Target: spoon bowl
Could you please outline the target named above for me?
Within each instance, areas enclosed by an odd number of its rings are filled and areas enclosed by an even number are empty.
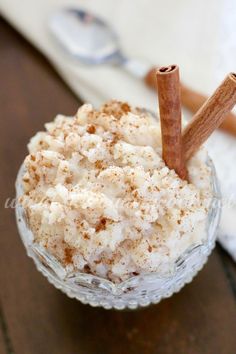
[[[122,56],[119,48],[118,39],[114,31],[101,19],[92,14],[80,9],[65,8],[54,13],[50,19],[49,26],[51,31],[56,38],[67,52],[86,64],[98,64],[116,62],[121,60]]]

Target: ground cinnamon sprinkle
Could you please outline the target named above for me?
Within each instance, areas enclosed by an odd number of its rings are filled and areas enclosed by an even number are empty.
[[[88,233],[84,233],[83,235],[84,239],[89,240],[90,238],[89,234]]]
[[[131,107],[126,103],[122,103],[121,108],[124,113],[127,113],[131,111]]]
[[[102,170],[102,161],[99,160],[95,162],[95,167],[100,170],[101,168]]]
[[[84,272],[87,273],[91,273],[91,270],[88,264],[87,263],[84,267]]]
[[[101,109],[101,112],[107,114],[107,115],[111,115],[118,119],[122,117],[123,115],[128,113],[131,112],[131,108],[128,103],[124,102],[116,101],[112,101],[108,103],[110,104],[104,104]]]
[[[73,249],[72,249],[68,247],[66,247],[64,251],[65,256],[64,257],[64,261],[66,265],[68,265],[72,263],[73,263]]]
[[[103,218],[105,217],[101,218],[99,223],[97,225],[95,229],[97,233],[98,232],[106,229],[107,218]]]
[[[110,143],[110,146],[113,147],[121,138],[122,137],[118,134],[113,134],[113,139]]]
[[[70,176],[68,177],[66,177],[65,182],[68,184],[72,183],[72,177]]]
[[[94,125],[89,125],[87,129],[87,132],[91,134],[94,134],[96,131],[96,129]]]
[[[40,180],[40,178],[38,174],[35,174],[35,179],[38,183]]]

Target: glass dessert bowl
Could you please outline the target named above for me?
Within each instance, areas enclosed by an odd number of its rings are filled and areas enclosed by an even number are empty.
[[[127,164],[131,169],[132,173],[143,173],[143,177],[148,175],[150,177],[147,183],[148,188],[151,188],[151,194],[160,198],[160,205],[164,201],[172,205],[170,199],[162,199],[169,193],[173,193],[173,188],[176,188],[176,193],[183,197],[183,191],[186,187],[186,193],[192,195],[193,199],[193,205],[184,204],[188,214],[188,208],[192,216],[200,226],[196,228],[195,232],[192,231],[194,224],[187,215],[185,219],[175,220],[176,211],[178,208],[178,203],[182,203],[183,201],[176,199],[174,206],[173,215],[171,210],[172,206],[170,206],[169,217],[173,218],[177,228],[179,227],[187,242],[179,246],[182,241],[180,236],[175,236],[175,230],[171,230],[172,237],[163,233],[166,232],[165,208],[169,209],[164,204],[164,208],[157,210],[162,217],[155,215],[152,209],[148,209],[141,217],[139,211],[144,208],[144,204],[137,204],[140,199],[141,191],[145,202],[153,203],[154,207],[159,205],[149,195],[149,199],[144,199],[148,196],[141,190],[143,182],[134,190],[133,185],[129,190],[125,189],[121,191],[114,190],[110,191],[111,179],[106,187],[109,188],[104,190],[104,178],[100,185],[99,178],[100,175],[104,177],[105,172],[107,174],[111,167],[108,160],[107,165],[105,160],[111,158],[104,157],[105,164],[102,169],[92,155],[89,165],[87,159],[89,159],[88,154],[84,152],[84,157],[81,161],[87,160],[83,167],[92,171],[95,167],[96,173],[94,178],[89,184],[87,178],[84,186],[84,178],[82,192],[85,185],[85,194],[83,201],[93,203],[91,199],[90,191],[97,192],[102,188],[103,193],[110,197],[114,204],[114,209],[121,211],[122,218],[112,215],[110,210],[106,211],[109,215],[109,222],[104,227],[104,222],[98,224],[94,221],[97,216],[97,209],[95,215],[92,208],[88,209],[89,215],[84,215],[84,218],[92,225],[90,229],[91,234],[87,235],[82,244],[77,245],[84,232],[83,228],[80,234],[76,235],[77,239],[69,237],[66,233],[68,230],[68,224],[66,229],[59,229],[63,236],[63,244],[69,242],[70,248],[63,248],[63,262],[59,253],[52,251],[58,245],[48,246],[48,240],[53,237],[53,227],[52,229],[47,225],[53,223],[52,219],[48,218],[47,210],[48,204],[43,204],[45,199],[52,197],[52,186],[59,185],[54,181],[58,178],[58,167],[56,167],[57,171],[57,177],[53,176],[49,183],[47,180],[51,175],[47,172],[47,168],[52,169],[51,163],[47,160],[45,165],[40,167],[43,172],[39,177],[37,174],[36,182],[30,181],[30,172],[35,173],[35,169],[39,168],[40,160],[37,160],[42,151],[40,145],[44,144],[43,150],[51,151],[50,149],[58,150],[62,148],[58,141],[58,123],[60,126],[60,139],[64,140],[68,137],[67,133],[61,138],[62,134],[61,126],[63,119],[59,118],[56,126],[48,125],[48,135],[35,140],[30,148],[30,154],[27,161],[22,165],[19,171],[16,183],[17,199],[21,201],[17,203],[16,212],[17,221],[19,232],[28,254],[34,261],[38,270],[42,272],[53,285],[64,292],[70,297],[75,298],[84,303],[87,303],[93,306],[101,306],[107,309],[113,308],[118,309],[122,309],[127,308],[134,309],[140,306],[146,306],[152,303],[157,303],[162,299],[170,296],[181,289],[186,283],[190,282],[197,273],[204,265],[215,244],[216,232],[220,216],[221,205],[218,185],[214,167],[210,159],[206,157],[206,161],[202,162],[200,158],[194,162],[196,164],[190,172],[193,177],[198,169],[207,173],[207,185],[211,193],[206,197],[204,193],[202,199],[198,196],[202,194],[193,186],[181,181],[173,172],[167,170],[163,163],[155,154],[151,156],[149,161],[150,151],[159,149],[153,147],[148,150],[148,155],[143,145],[142,131],[137,133],[135,138],[141,141],[135,144],[142,147],[138,150],[139,158],[144,153],[145,159],[150,162],[148,168],[143,161],[143,170],[140,172],[140,159],[127,163],[128,159],[128,155],[126,155],[126,162],[116,159],[116,166],[121,173],[122,168],[127,175]],[[132,137],[127,136],[120,138],[115,137],[115,141],[110,142],[111,137],[107,135],[108,126],[101,130],[102,123],[99,123],[99,113],[89,118],[95,123],[91,127],[91,122],[86,121],[91,111],[91,107],[87,107],[80,109],[77,115],[78,122],[74,124],[85,127],[85,131],[79,133],[81,138],[88,138],[96,132],[97,135],[108,141],[113,153],[114,146],[116,146],[116,155],[117,153],[117,144],[124,144],[120,142],[125,140],[126,144],[130,144],[129,148],[134,145],[131,141]],[[122,105],[123,112],[119,113],[119,123],[124,118],[123,122],[125,126],[126,117],[130,112],[131,117],[128,125],[124,127],[126,133],[131,120],[133,123],[134,115],[141,120],[145,118],[150,124],[150,131],[154,133],[155,139],[158,138],[156,123],[153,122],[149,113],[141,111],[130,111],[130,107]],[[120,240],[116,241],[117,243],[110,245],[107,240],[105,246],[100,244],[102,242],[91,244],[91,239],[97,240],[98,234],[101,239],[106,237],[104,228],[107,227],[109,239],[114,238],[113,228],[124,223],[123,232],[120,236]],[[165,237],[166,243],[161,245],[167,254],[161,254],[158,247],[153,256],[153,248],[155,248],[155,237],[149,232],[158,229],[161,236]],[[151,180],[155,174],[151,168],[159,170],[166,182],[167,186],[163,186],[161,181],[155,193],[154,195],[153,187]],[[87,259],[92,258],[80,269],[74,265],[78,257],[78,253],[82,252],[83,248],[83,259]],[[128,240],[133,237],[130,233],[133,229],[127,221],[130,220],[136,225],[136,229],[142,229],[141,236],[135,236],[134,241]],[[129,204],[127,209],[125,209],[128,197],[133,197],[138,193],[139,199],[135,199],[135,203],[139,206],[132,215],[132,210],[133,204]],[[112,265],[106,263],[113,258],[104,253],[114,254],[118,250],[124,257],[119,256],[123,262],[115,260]],[[109,116],[114,115],[114,107],[117,107],[117,103],[112,102],[112,107],[107,108],[105,113]],[[90,254],[92,246],[94,251],[91,253],[96,253],[100,246],[102,257],[94,259]],[[48,140],[48,136],[57,130],[57,144]],[[68,190],[75,192],[73,182],[70,181],[65,185]],[[106,272],[100,268],[96,268],[96,264],[100,264],[104,262],[106,266]],[[47,198],[42,194],[32,195],[31,192],[35,192],[38,188],[39,193],[43,193],[47,190]],[[76,250],[77,254],[72,263],[72,258],[71,249]],[[99,220],[108,220],[108,215],[103,215],[99,215]],[[146,241],[150,239],[150,244],[144,247],[142,244],[144,237]],[[125,271],[122,266],[131,256],[132,262],[127,263]],[[58,226],[63,222],[59,220],[55,227],[55,234],[58,233]],[[65,220],[71,218],[71,214],[64,214]],[[67,160],[71,160],[71,156],[66,149]],[[50,200],[51,205],[56,201],[58,204],[58,194],[54,201]],[[41,215],[47,213],[47,218],[42,220]],[[141,221],[145,225],[137,227],[137,223]],[[128,243],[127,240],[131,242],[131,248],[126,248]],[[148,259],[141,260],[142,255],[149,257]],[[202,182],[201,178],[198,181],[200,190]],[[83,246],[88,244],[90,239],[90,249]],[[69,124],[68,129],[76,129]],[[101,170],[98,174],[96,169],[98,166]],[[66,118],[66,125],[71,118]],[[104,120],[104,113],[102,110],[101,115]],[[55,156],[53,156],[51,161],[55,161]],[[119,203],[113,198],[119,198]],[[186,227],[190,222],[191,228]],[[187,234],[190,229],[191,237]],[[78,195],[78,188],[76,191],[76,198]],[[150,219],[150,215],[153,216],[154,220]],[[43,230],[41,235],[38,229]],[[78,176],[76,176],[76,184],[78,181]],[[179,253],[174,251],[179,248]],[[22,203],[22,195],[25,198]],[[183,223],[183,227],[177,226]],[[119,145],[119,152],[122,147]],[[126,150],[127,154],[131,150]],[[189,196],[185,194],[187,200]],[[139,129],[136,123],[135,127]],[[122,134],[121,130],[118,134]],[[83,140],[83,148],[85,143]],[[93,217],[91,220],[91,212]],[[175,255],[170,257],[172,253]],[[198,206],[201,211],[198,211]],[[111,223],[112,228],[109,228]],[[187,230],[185,234],[185,227]],[[30,188],[26,185],[29,184]],[[80,188],[79,192],[82,193]],[[88,185],[90,186],[88,191]],[[89,110],[89,112],[84,111]]]

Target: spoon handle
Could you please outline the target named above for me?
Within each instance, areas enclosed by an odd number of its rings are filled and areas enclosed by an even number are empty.
[[[181,88],[181,100],[183,104],[187,109],[193,113],[196,113],[198,110],[203,104],[207,99],[207,97],[189,88],[181,83],[180,90]],[[229,113],[221,125],[220,128],[225,131],[235,136],[236,136],[236,117],[233,113]],[[156,79],[156,68],[152,68],[152,69],[148,71],[148,72],[144,78],[145,83],[151,88],[155,91],[157,86]]]

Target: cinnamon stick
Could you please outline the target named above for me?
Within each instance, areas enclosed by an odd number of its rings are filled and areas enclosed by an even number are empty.
[[[192,120],[184,130],[182,138],[183,152],[186,162],[196,151],[207,139],[212,133],[216,129],[221,125],[227,115],[232,109],[236,103],[236,73],[230,73],[216,90],[213,94],[203,105],[197,112],[194,116]]]
[[[193,90],[184,84],[180,82],[181,98],[182,103],[191,113],[195,114],[198,110],[204,103],[207,99],[208,97],[194,90]],[[220,129],[234,136],[236,136],[236,115],[230,112],[229,112],[220,126]],[[157,68],[153,67],[146,75],[144,79],[147,85],[151,88],[156,90],[156,72]]]
[[[174,169],[181,179],[185,179],[188,177],[183,158],[183,154],[181,132],[181,106],[180,93],[179,70],[178,65],[171,65],[171,66],[159,68],[156,73],[159,104],[162,138],[162,157],[166,164],[170,169]]]
[[[204,104],[207,99],[208,98],[204,95],[186,86],[182,83],[181,86],[181,100],[183,105],[193,113],[196,113],[200,107]],[[236,115],[230,112],[229,112],[223,121],[220,126],[220,129],[234,136],[236,136]]]

